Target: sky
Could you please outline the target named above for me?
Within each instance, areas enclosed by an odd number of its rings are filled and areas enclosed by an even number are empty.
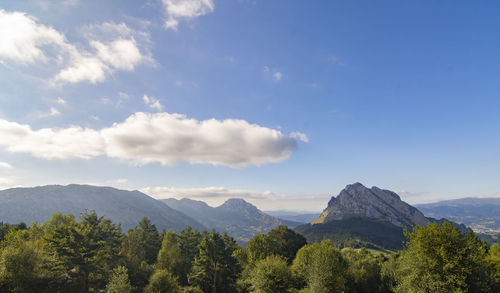
[[[463,197],[500,197],[500,17],[500,3],[496,1],[399,1],[201,0],[97,1],[70,0],[30,1],[5,0],[0,5],[0,188],[76,183],[111,186],[122,189],[142,191],[156,198],[187,197],[218,205],[231,196],[243,198],[265,210],[281,209],[319,211],[348,184],[357,182],[395,191],[406,201],[413,204]]]

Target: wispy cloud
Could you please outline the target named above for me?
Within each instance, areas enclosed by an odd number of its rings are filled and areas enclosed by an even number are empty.
[[[290,134],[290,137],[296,138],[302,141],[302,142],[309,143],[309,139],[307,135],[301,132],[295,131]]]
[[[161,104],[158,99],[145,95],[143,95],[143,101],[149,108],[154,109],[158,111],[162,111],[163,110],[163,106]]]
[[[31,126],[0,119],[0,145],[7,151],[15,153],[28,153],[36,157],[46,159],[59,159],[80,158],[87,159],[102,155],[127,161],[139,165],[157,162],[165,165],[186,162],[194,164],[203,164],[222,165],[237,168],[283,161],[291,156],[297,149],[297,133],[292,136],[283,134],[279,131],[240,120],[232,119],[220,120],[212,119],[200,121],[180,114],[161,113],[151,114],[139,112],[130,116],[123,122],[99,130],[74,126],[63,128],[45,128],[34,131]]]
[[[62,105],[67,105],[67,101],[60,97],[59,96],[56,100],[56,103]]]
[[[263,71],[266,75],[267,76],[271,75],[272,79],[276,82],[277,82],[281,81],[283,77],[283,73],[279,70],[275,68],[271,68],[268,66],[264,66],[263,69]]]
[[[13,169],[12,165],[11,165],[8,163],[0,161],[0,169]]]
[[[208,14],[214,11],[215,6],[212,0],[162,0],[162,2],[167,18],[164,25],[166,29],[171,29],[177,31],[180,19],[191,19]]]
[[[275,72],[273,75],[273,77],[275,81],[279,81],[281,80],[283,76],[281,72],[277,71],[279,72]]]
[[[69,42],[64,34],[51,27],[37,22],[36,18],[23,12],[9,12],[0,9],[0,37],[2,41],[0,45],[0,62],[13,62],[25,65],[39,63],[48,64],[58,71],[51,80],[53,86],[69,83],[77,83],[85,81],[96,84],[103,81],[111,74],[116,71],[133,71],[140,63],[152,62],[152,58],[147,46],[148,42],[137,43],[136,38],[149,38],[147,33],[132,30],[126,24],[105,23],[101,25],[88,26],[85,31],[89,46],[85,49]]]
[[[233,198],[241,198],[251,203],[264,210],[272,210],[283,209],[283,202],[286,201],[287,205],[287,209],[306,210],[320,211],[325,208],[330,196],[326,194],[312,195],[300,195],[278,194],[268,190],[264,191],[259,191],[244,189],[232,189],[220,186],[200,187],[189,187],[191,188],[175,187],[157,186],[155,187],[147,187],[140,189],[140,191],[157,199],[172,198],[181,199],[186,198],[203,201],[210,205],[215,206],[219,205],[228,199]]]
[[[329,54],[327,58],[328,62],[329,62],[336,65],[340,66],[344,66],[345,65],[343,60],[341,58],[334,54]]]
[[[38,116],[39,118],[43,118],[59,116],[61,114],[59,110],[58,109],[54,107],[49,107],[51,108],[47,111],[43,112],[38,112]]]

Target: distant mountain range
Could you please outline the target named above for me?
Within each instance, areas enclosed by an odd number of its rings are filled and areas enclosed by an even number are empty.
[[[202,223],[207,227],[211,229],[215,229],[219,231],[226,231],[237,240],[241,242],[248,242],[254,235],[266,233],[280,225],[285,225],[294,227],[302,223],[290,221],[280,219],[267,214],[261,211],[253,205],[241,199],[229,199],[223,204],[217,207],[210,207],[205,202],[193,200],[185,198],[179,200],[172,198],[160,200],[169,206],[190,216]]]
[[[66,186],[54,185],[26,188],[14,188],[0,191],[0,221],[12,223],[24,222],[28,224],[35,222],[42,223],[48,220],[56,212],[78,216],[86,211],[95,210],[99,216],[104,216],[116,223],[120,223],[124,231],[136,226],[143,217],[149,217],[159,230],[169,230],[180,231],[188,225],[199,230],[217,229],[220,233],[225,231],[241,243],[246,242],[257,234],[266,233],[280,225],[296,226],[303,223],[284,220],[268,215],[242,199],[231,199],[215,209],[203,202],[187,199],[177,200],[173,199],[157,200],[141,192],[120,190],[114,188],[72,184]]]
[[[149,217],[159,230],[169,230],[180,231],[188,225],[199,230],[215,229],[220,232],[225,231],[239,242],[243,244],[257,234],[266,233],[280,225],[286,225],[293,228],[307,238],[309,242],[330,239],[340,246],[363,246],[382,250],[386,249],[395,250],[401,248],[404,240],[403,229],[414,225],[425,225],[431,222],[443,222],[442,217],[472,227],[480,231],[498,231],[500,220],[500,199],[478,199],[470,198],[423,205],[418,205],[418,209],[402,201],[396,193],[374,187],[368,188],[359,183],[348,185],[336,197],[332,197],[327,206],[322,213],[302,213],[287,211],[274,211],[266,213],[242,199],[230,199],[218,207],[210,207],[205,202],[188,199],[168,199],[158,200],[138,191],[126,191],[113,188],[74,184],[65,186],[55,185],[27,188],[16,188],[0,191],[0,221],[12,223],[24,222],[28,224],[35,221],[41,223],[47,221],[56,211],[77,216],[86,211],[95,210],[98,215],[106,217],[121,225],[124,231],[136,226],[143,217]],[[498,235],[480,235],[489,242],[498,241]],[[464,225],[454,224],[464,233],[468,228]]]
[[[318,219],[312,223],[299,226],[294,229],[303,235],[310,241],[320,241],[328,238],[340,246],[361,246],[379,249],[397,250],[401,248],[405,238],[403,232],[404,227],[410,227],[416,225],[425,225],[433,221],[441,222],[443,221],[425,217],[423,213],[414,207],[401,200],[397,194],[391,191],[381,189],[376,187],[368,188],[359,183],[347,185],[336,197],[332,197],[327,206]],[[466,226],[454,224],[463,232],[467,230]]]
[[[440,201],[435,203],[414,205],[427,216],[438,218],[446,218],[458,223],[462,223],[470,227],[477,232],[488,233],[500,233],[500,198],[463,198],[454,200]]]
[[[86,211],[95,210],[98,215],[110,218],[113,222],[120,223],[124,231],[135,226],[146,215],[160,229],[179,231],[188,225],[198,229],[204,229],[204,226],[195,220],[157,200],[139,191],[126,191],[108,187],[101,187],[86,185],[77,185],[73,184],[65,186],[55,185],[27,188],[16,188],[0,191],[0,221],[12,223],[24,222],[30,224],[34,221],[41,223],[46,222],[55,212],[62,212],[66,214],[71,214],[78,218],[80,214]]]
[[[272,216],[285,220],[296,222],[300,224],[303,224],[312,222],[316,220],[320,216],[320,212],[301,211],[281,210],[278,210],[274,211],[263,211],[266,213]],[[293,227],[295,226],[290,226]]]

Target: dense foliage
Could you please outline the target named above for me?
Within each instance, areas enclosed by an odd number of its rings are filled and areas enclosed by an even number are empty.
[[[90,212],[81,215],[77,221],[72,215],[54,214],[50,220],[41,225],[34,223],[29,228],[24,224],[11,225],[0,222],[0,292],[191,292],[214,293],[259,292],[263,293],[284,292],[500,292],[500,245],[490,246],[476,237],[472,231],[462,235],[450,222],[418,227],[404,233],[407,239],[402,250],[390,255],[378,254],[363,248],[340,247],[328,240],[307,244],[304,237],[284,226],[278,227],[266,234],[258,235],[251,239],[245,248],[238,245],[233,238],[215,231],[198,231],[189,227],[178,233],[167,231],[159,232],[156,227],[147,217],[126,233],[122,233],[120,226],[107,219]]]

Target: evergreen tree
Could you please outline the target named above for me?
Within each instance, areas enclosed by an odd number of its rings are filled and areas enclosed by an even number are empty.
[[[63,266],[71,276],[77,288],[81,288],[82,292],[89,292],[90,288],[103,288],[105,284],[112,267],[116,266],[118,259],[118,252],[120,245],[121,233],[119,225],[112,224],[110,220],[99,217],[93,212],[80,215],[82,220],[78,223],[72,222],[55,227],[48,234],[46,239],[48,243],[56,252],[58,258]]]
[[[178,239],[181,257],[180,272],[179,280],[180,284],[184,286],[188,284],[188,280],[187,276],[191,273],[192,265],[194,261],[195,257],[199,255],[199,249],[198,247],[202,239],[202,235],[195,229],[193,229],[189,226],[180,232]]]
[[[130,281],[132,286],[141,290],[148,284],[150,276],[153,271],[153,267],[145,261],[145,246],[140,232],[136,229],[130,229],[125,237],[123,237],[119,254],[121,257],[122,264],[127,268]]]
[[[178,241],[178,235],[174,232],[169,231],[164,235],[163,239],[162,246],[158,254],[158,260],[156,266],[157,270],[166,270],[172,274],[176,276],[180,275],[181,254]]]
[[[132,291],[132,287],[129,280],[128,275],[127,269],[123,266],[118,266],[118,267],[114,269],[110,281],[106,286],[106,292],[109,293],[131,293]]]
[[[199,246],[199,255],[195,259],[191,274],[189,276],[189,283],[199,287],[206,293],[214,292],[219,292],[223,293],[236,291],[236,281],[241,270],[236,258],[232,255],[235,248],[233,239],[226,236],[226,239],[214,230],[212,232],[205,235]]]
[[[155,263],[158,255],[158,252],[161,246],[161,242],[160,235],[155,225],[151,223],[151,219],[144,217],[138,224],[136,228],[139,233],[140,237],[142,240],[145,250],[145,258],[148,264],[152,264]]]

